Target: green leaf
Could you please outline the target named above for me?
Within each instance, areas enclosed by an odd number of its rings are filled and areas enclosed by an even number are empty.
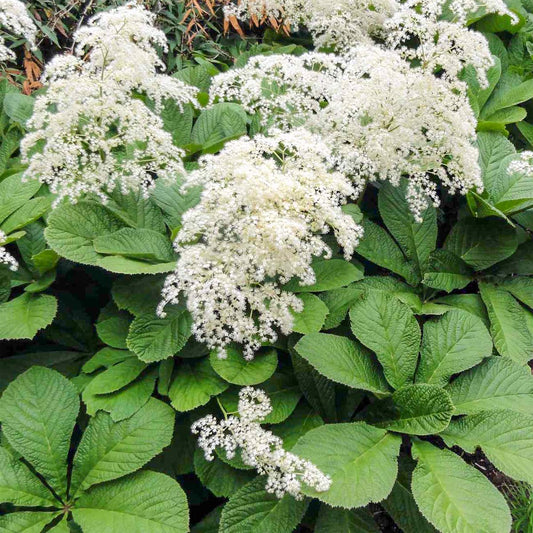
[[[214,372],[208,358],[198,360],[186,361],[181,362],[177,369],[176,374],[169,390],[169,397],[174,408],[179,412],[189,411],[209,402],[212,396],[216,396],[225,390],[229,386]]]
[[[99,236],[94,239],[93,243],[95,251],[101,254],[119,255],[130,258],[135,259],[157,262],[169,262],[175,260],[175,255],[170,240],[165,235],[153,230],[141,228],[122,228],[114,232]]]
[[[428,442],[416,441],[413,445],[412,452],[418,464],[413,474],[412,489],[415,500],[425,517],[442,533],[478,533],[482,531],[486,533],[499,533],[511,531],[511,517],[509,509],[502,494],[479,471],[463,462],[459,457],[449,450],[441,450]]]
[[[454,407],[448,393],[437,386],[424,384],[416,384],[407,386],[394,392],[391,397],[373,403],[369,408],[365,418],[367,422],[378,427],[388,429],[392,431],[414,435],[430,435],[438,433],[447,427],[454,412]]]
[[[478,134],[478,144],[480,156],[480,162],[485,188],[490,192],[500,178],[500,171],[501,161],[508,156],[515,153],[515,149],[512,143],[502,133],[488,132],[482,132]]]
[[[164,282],[164,276],[135,276],[134,278],[125,276],[114,282],[111,293],[118,308],[126,310],[136,316],[151,313],[154,317],[156,308],[161,299],[161,294]]]
[[[0,502],[26,507],[46,507],[57,506],[58,503],[49,491],[29,469],[25,464],[15,457],[6,449],[0,447]]]
[[[164,128],[172,134],[172,139],[175,145],[181,147],[185,146],[191,142],[191,135],[193,123],[194,113],[193,107],[190,105],[185,105],[181,107],[175,102],[173,100],[167,99],[161,112],[161,117],[163,120]]]
[[[154,201],[163,212],[167,224],[172,228],[177,228],[181,226],[183,214],[188,210],[197,205],[200,199],[202,187],[193,187],[184,192],[182,188],[183,184],[179,181],[168,183],[163,180],[156,180],[156,184],[152,194]]]
[[[359,255],[372,262],[403,277],[406,281],[412,285],[417,285],[420,279],[413,267],[408,261],[397,244],[387,231],[381,227],[367,219],[365,219],[362,224],[364,229],[364,236],[361,240],[356,250]]]
[[[123,349],[127,348],[126,340],[129,330],[131,319],[130,315],[126,312],[118,310],[112,302],[106,306],[100,313],[96,325],[98,336],[103,342],[109,346],[116,348]]]
[[[376,393],[387,394],[390,390],[379,365],[370,353],[358,343],[342,336],[320,333],[313,333],[302,337],[295,346],[297,353],[311,364],[316,370],[329,379],[353,388],[366,390]]]
[[[468,267],[464,261],[449,251],[444,249],[437,249],[431,255],[427,269],[423,277],[423,283],[427,286],[439,290],[450,292],[466,287],[472,280],[472,270]]]
[[[324,325],[326,317],[328,313],[328,309],[326,305],[319,297],[312,294],[303,293],[299,297],[302,301],[304,305],[303,311],[299,313],[293,313],[294,317],[294,321],[292,330],[297,333],[306,334],[320,331]]]
[[[481,114],[481,119],[491,115],[497,111],[506,108],[525,102],[533,98],[533,80],[527,80],[519,84],[504,87],[503,90],[496,90],[488,101]]]
[[[477,271],[484,270],[497,263],[511,256],[517,250],[518,242],[515,230],[504,221],[496,218],[477,219],[469,218],[463,218],[452,229],[445,242],[445,249],[456,255]]]
[[[385,224],[409,261],[411,262],[418,277],[422,278],[425,271],[430,254],[436,248],[437,234],[437,223],[436,210],[433,206],[429,206],[422,215],[422,223],[416,223],[407,200],[407,180],[402,180],[401,185],[396,187],[386,182],[379,191],[378,202],[380,214]]]
[[[88,374],[102,368],[109,368],[113,365],[126,360],[126,359],[136,357],[133,353],[126,350],[115,349],[106,347],[99,351],[84,364],[82,368],[82,371]]]
[[[235,469],[216,457],[212,462],[205,459],[203,451],[197,448],[194,455],[194,464],[195,472],[203,485],[217,497],[229,498],[242,487],[254,479],[256,476],[255,472]]]
[[[55,297],[48,295],[24,293],[16,298],[0,305],[0,339],[32,339],[36,335],[38,331],[45,328],[52,323],[57,311],[57,301]]]
[[[124,533],[185,533],[189,532],[189,516],[186,496],[178,483],[164,474],[148,471],[139,472],[120,480],[95,487],[81,497],[72,511],[74,519],[82,528],[84,533]]]
[[[85,431],[75,456],[70,493],[74,494],[86,490],[93,485],[116,479],[136,471],[169,445],[172,439],[174,424],[174,413],[170,407],[159,400],[151,399],[148,403],[129,419],[114,423],[108,414],[99,413],[91,419]]]
[[[425,322],[423,329],[423,338],[419,363],[416,374],[416,381],[441,386],[446,385],[452,375],[457,374],[474,366],[492,354],[492,341],[489,333],[482,320],[470,313],[460,310],[451,310],[442,317],[436,320]]]
[[[103,256],[97,261],[96,265],[110,272],[121,274],[137,275],[140,274],[154,274],[165,273],[173,271],[175,267],[175,261],[172,261],[160,263],[151,263],[121,256],[107,255],[109,256]]]
[[[53,210],[48,219],[48,226],[45,231],[46,239],[51,248],[61,256],[73,261],[87,265],[96,265],[103,256],[95,251],[93,241],[99,236],[112,233],[124,226],[123,222],[100,204],[81,201],[74,205],[66,203]]]
[[[362,509],[351,510],[331,508],[325,505],[321,505],[314,532],[317,533],[332,533],[336,532],[341,533],[379,533],[379,530],[369,511]]]
[[[108,394],[121,389],[136,379],[148,365],[135,357],[130,357],[122,361],[117,363],[95,377],[84,390],[84,394]]]
[[[520,245],[515,253],[510,258],[496,266],[494,270],[497,275],[506,275],[510,274],[525,275],[533,275],[533,240],[528,240]]]
[[[223,509],[223,505],[220,505],[204,517],[201,521],[196,523],[191,529],[191,533],[219,533],[219,527],[221,515]]]
[[[2,431],[11,446],[24,457],[61,497],[66,496],[67,484],[67,461],[72,433],[79,410],[79,401],[77,392],[73,384],[57,372],[43,367],[32,367],[9,385],[0,399],[0,419],[2,423]]]
[[[0,183],[0,222],[4,222],[10,215],[27,204],[34,195],[38,192],[41,187],[40,181],[34,180],[30,180],[26,182],[22,183],[22,173],[16,173],[4,179]]]
[[[25,126],[26,122],[30,119],[32,115],[35,98],[18,92],[13,92],[6,94],[3,100],[3,109],[6,114],[12,121],[17,122],[23,126]]]
[[[312,285],[301,285],[297,279],[294,279],[284,286],[285,290],[297,293],[316,292],[321,292],[339,288],[350,284],[363,278],[363,274],[362,269],[353,264],[341,259],[331,259],[327,260],[321,260],[313,262],[313,267],[316,277],[316,282]]]
[[[526,277],[516,277],[512,278],[506,279],[498,283],[498,286],[512,294],[516,298],[530,308],[533,309],[533,279]]]
[[[8,217],[4,221],[1,225],[1,229],[7,234],[11,233],[22,228],[40,218],[43,214],[47,212],[51,204],[51,199],[47,197],[38,197],[30,200]]]
[[[301,437],[309,431],[324,424],[322,419],[314,410],[314,409],[305,402],[301,402],[290,416],[283,422],[272,428],[273,433],[278,436],[283,440],[283,449],[290,451]]]
[[[174,307],[167,309],[165,318],[160,318],[151,313],[146,313],[135,318],[131,325],[127,340],[127,346],[142,360],[146,362],[154,362],[162,360],[177,354],[185,345],[191,334],[192,317],[185,308]]]
[[[222,510],[219,533],[291,533],[299,523],[305,512],[308,504],[306,500],[298,501],[288,495],[280,499],[265,491],[265,478],[257,477],[234,494]]]
[[[529,368],[504,357],[491,357],[478,366],[461,375],[446,388],[456,408],[456,414],[474,414],[486,410],[510,409],[527,414],[533,415],[533,378]]]
[[[57,515],[57,513],[45,512],[31,512],[25,511],[11,513],[0,516],[0,531],[3,533],[41,533],[44,527],[54,519]]]
[[[360,296],[363,291],[357,283],[347,287],[321,293],[320,296],[321,300],[326,304],[328,311],[323,328],[325,330],[329,330],[339,326],[345,318],[350,308],[353,304]]]
[[[401,438],[385,431],[362,423],[335,424],[327,425],[312,430],[301,438],[293,449],[293,453],[312,462],[323,472],[331,477],[332,483],[331,488],[326,492],[320,493],[304,486],[304,493],[336,507],[351,508],[361,507],[371,502],[377,502],[387,497],[391,491],[397,475],[397,458],[401,442]]]
[[[204,148],[208,148],[228,139],[237,137],[246,134],[246,127],[247,117],[245,112],[240,105],[231,103],[220,103],[212,106],[201,113],[192,129],[191,142],[195,144],[200,145]]]
[[[407,383],[412,381],[416,368],[421,337],[419,325],[409,307],[395,298],[384,293],[374,292],[368,292],[354,304],[350,311],[351,329],[355,336],[366,346],[375,352],[384,370],[385,376],[392,387],[396,389]]]
[[[497,411],[485,411],[453,421],[447,429],[441,435],[448,447],[459,446],[467,452],[474,454],[477,448],[481,448],[489,460],[493,463],[496,468],[512,478],[530,483],[533,481],[533,416],[508,410],[499,410]]]
[[[276,350],[271,349],[264,353],[256,354],[253,360],[246,360],[241,351],[231,347],[226,350],[227,357],[223,359],[218,358],[216,350],[210,353],[210,362],[212,367],[216,373],[229,383],[245,386],[246,385],[254,385],[262,383],[270,378],[274,373],[278,364],[278,358]]]
[[[490,283],[482,282],[479,285],[480,292],[488,311],[490,322],[490,329],[496,349],[502,355],[510,358],[525,365],[533,356],[533,338],[525,321],[525,311],[511,294]]]

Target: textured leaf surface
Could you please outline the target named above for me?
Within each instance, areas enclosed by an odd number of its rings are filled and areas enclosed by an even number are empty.
[[[140,359],[146,362],[154,362],[162,360],[177,354],[185,345],[191,334],[191,328],[192,320],[190,314],[185,309],[179,308],[168,309],[166,318],[161,318],[149,313],[139,316],[132,322],[127,340],[128,348],[136,353]]]
[[[9,385],[0,400],[0,419],[2,423],[2,430],[10,445],[26,459],[47,481],[60,496],[66,495],[67,481],[67,457],[69,452],[71,436],[79,410],[78,394],[73,384],[57,372],[43,367],[32,367]]]
[[[299,297],[302,301],[304,305],[303,311],[299,313],[293,313],[294,317],[293,330],[298,333],[305,334],[320,331],[324,325],[326,317],[328,313],[328,308],[324,302],[315,295],[303,293]]]
[[[392,396],[374,403],[370,407],[366,418],[367,422],[373,425],[402,433],[417,435],[428,435],[437,434],[448,426],[454,411],[454,407],[448,393],[435,385],[417,384],[407,386],[394,392]]]
[[[42,512],[27,512],[25,511],[6,514],[0,517],[0,532],[5,533],[41,533],[44,527],[53,520],[56,515],[52,513]]]
[[[394,484],[398,469],[397,460],[401,439],[387,431],[373,427],[363,423],[349,423],[325,425],[310,431],[300,439],[292,451],[297,455],[309,460],[333,480],[329,491],[320,493],[304,486],[304,493],[336,507],[353,508],[364,506],[370,502],[377,502],[387,497]]]
[[[472,280],[472,270],[468,267],[464,261],[448,250],[442,249],[438,249],[433,252],[428,264],[427,271],[424,275],[423,280],[424,285],[432,288],[449,292],[466,287]]]
[[[336,532],[341,533],[379,533],[379,530],[369,511],[362,509],[350,510],[333,508],[323,505],[321,505],[315,528],[315,533],[332,533]]]
[[[533,415],[533,378],[529,368],[503,357],[491,357],[478,366],[462,374],[446,388],[456,408],[456,414],[474,414],[485,410],[500,409],[509,409]]]
[[[100,413],[91,419],[81,441],[75,456],[71,487],[71,493],[81,490],[85,490],[93,485],[118,478],[136,471],[170,444],[173,435],[174,419],[174,413],[170,407],[159,400],[152,399],[131,418],[115,424],[108,414]]]
[[[386,294],[372,291],[366,294],[354,304],[350,311],[351,328],[355,336],[366,346],[375,352],[384,370],[385,376],[393,388],[399,388],[406,383],[412,380],[416,368],[421,337],[419,325],[409,307],[393,297]]]
[[[413,495],[423,514],[442,533],[500,533],[511,531],[511,517],[509,509],[502,494],[475,468],[468,465],[451,451],[439,449],[427,442],[418,441],[413,444],[412,454],[418,462],[413,474],[412,487]]]
[[[57,299],[53,296],[40,294],[36,295],[25,293],[16,298],[0,305],[0,339],[33,339],[39,330],[43,329],[52,323],[57,311]]]
[[[513,479],[525,481],[529,483],[533,483],[533,416],[508,410],[501,410],[497,411],[485,411],[456,420],[441,434],[448,446],[459,446],[469,453],[474,453],[477,447],[481,448],[489,460],[500,470]]]
[[[278,362],[278,358],[276,350],[270,348],[266,353],[256,354],[253,360],[246,360],[241,351],[234,348],[228,348],[226,351],[228,356],[224,359],[220,359],[215,351],[210,354],[210,359],[211,365],[217,374],[229,383],[245,386],[246,385],[255,385],[263,382],[269,379],[274,373],[277,367]]]
[[[233,495],[223,509],[220,522],[219,533],[291,533],[298,524],[306,511],[308,502],[304,500],[298,501],[287,495],[280,500],[274,495],[267,493],[265,489],[265,478],[257,477]]]
[[[350,387],[380,393],[386,393],[390,390],[379,365],[368,351],[358,343],[351,340],[346,337],[322,333],[312,333],[301,338],[295,346],[297,353],[310,363],[319,372],[327,378]]]
[[[85,389],[83,393],[90,394],[106,394],[114,392],[124,387],[136,379],[146,367],[146,364],[135,357],[130,357],[122,361],[117,363],[95,377]]]
[[[79,499],[73,511],[74,520],[82,527],[84,533],[153,533],[187,533],[189,529],[189,521],[187,499],[179,484],[169,476],[151,471],[142,471],[115,482],[95,487]]]
[[[492,354],[492,342],[489,332],[481,320],[472,314],[461,310],[452,310],[437,320],[425,322],[423,329],[423,338],[419,364],[416,375],[416,381],[444,386],[452,375],[463,371],[476,365],[484,359]]]

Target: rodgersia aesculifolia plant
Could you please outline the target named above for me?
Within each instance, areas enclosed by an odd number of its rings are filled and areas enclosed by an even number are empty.
[[[7,347],[0,360],[0,531],[115,533],[247,532],[336,531],[390,531],[393,526],[407,533],[509,533],[512,517],[502,491],[515,482],[533,484],[533,378],[528,365],[533,358],[533,124],[528,121],[532,87],[533,4],[526,0],[340,0],[199,0],[191,4],[120,2],[81,18],[73,36],[64,36],[74,45],[43,65],[42,88],[32,97],[19,93],[8,77],[0,82],[0,340]],[[188,21],[188,8],[226,18],[225,27],[252,27],[245,41],[221,34],[209,52],[196,48],[189,59],[175,56],[175,35],[159,21]],[[43,28],[32,2],[0,1],[0,23],[10,37],[0,41],[0,60],[14,65],[22,57],[4,45],[18,35],[34,47]]]

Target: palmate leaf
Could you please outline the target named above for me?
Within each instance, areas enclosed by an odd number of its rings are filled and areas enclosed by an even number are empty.
[[[390,391],[382,371],[374,357],[360,344],[342,336],[320,333],[315,333],[302,337],[294,347],[297,353],[311,364],[316,370],[329,379],[353,388],[367,390],[371,392],[385,394]]]
[[[528,414],[533,415],[533,377],[529,368],[504,357],[491,357],[476,367],[462,374],[446,387],[455,406],[456,414],[474,414],[486,410],[509,409]]]
[[[469,453],[474,453],[477,447],[481,448],[489,460],[500,470],[515,480],[525,481],[529,483],[533,483],[533,416],[508,410],[499,410],[497,411],[485,411],[453,421],[450,425],[441,435],[448,446],[459,446]]]
[[[67,489],[67,461],[72,433],[79,410],[79,399],[75,387],[59,373],[43,367],[32,367],[9,385],[0,399],[0,420],[2,424],[2,431],[11,446],[27,460],[46,480],[59,496],[65,497]]]
[[[452,375],[463,371],[474,366],[492,354],[492,342],[489,332],[481,320],[472,314],[461,310],[451,310],[437,320],[425,322],[423,329],[423,339],[421,348],[420,361],[416,374],[416,381],[444,386]]]
[[[219,533],[291,533],[299,523],[309,505],[307,500],[298,501],[288,495],[279,500],[275,495],[267,493],[265,489],[265,479],[261,477],[256,477],[233,495],[223,509],[220,521]]]
[[[375,352],[382,366],[387,380],[393,388],[399,388],[406,383],[412,380],[416,368],[421,337],[420,327],[409,307],[395,298],[384,293],[371,291],[367,293],[354,304],[350,311],[351,330],[360,342]]]
[[[448,426],[454,411],[454,407],[448,393],[435,385],[417,384],[406,386],[394,392],[391,397],[376,402],[371,405],[364,419],[370,424],[397,432],[415,435],[428,435],[437,434]]]
[[[511,525],[511,517],[509,509],[502,494],[489,481],[482,473],[467,464],[450,450],[442,450],[425,441],[417,441],[413,443],[412,452],[418,463],[413,473],[412,484],[413,495],[424,516],[442,533],[499,533],[510,531]]]
[[[84,434],[74,458],[74,465],[71,484],[71,495],[87,489],[95,484],[119,478],[136,471],[170,444],[173,435],[174,419],[174,414],[171,408],[159,400],[151,399],[146,405],[130,418],[114,424],[109,414],[101,413],[92,418]]]
[[[0,447],[0,502],[26,507],[34,506],[37,507],[52,507],[58,505],[58,503],[50,492],[28,468],[25,464],[16,458],[6,449]]]
[[[393,487],[398,471],[397,458],[401,442],[401,438],[381,429],[360,422],[356,423],[331,424],[319,427],[310,431],[299,440],[293,449],[293,453],[310,461],[331,478],[332,484],[327,492],[319,492],[304,486],[303,491],[306,495],[316,498],[334,507],[353,508],[361,507],[371,502],[377,502],[387,497]]]
[[[177,482],[164,474],[148,471],[138,472],[120,480],[94,487],[77,501],[72,512],[75,522],[79,524],[85,533],[125,533],[185,533],[189,531],[189,519],[186,495]]]

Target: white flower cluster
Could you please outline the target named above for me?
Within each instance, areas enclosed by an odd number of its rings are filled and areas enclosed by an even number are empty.
[[[258,135],[252,139],[246,137],[229,143],[218,155],[207,155],[200,160],[200,168],[188,176],[186,186],[204,186],[200,204],[185,213],[182,227],[176,241],[176,248],[180,255],[175,272],[167,278],[159,311],[168,303],[178,303],[181,291],[187,297],[187,306],[194,319],[193,331],[198,340],[218,349],[221,357],[225,354],[224,348],[232,342],[244,344],[246,358],[251,358],[263,341],[275,342],[278,328],[285,335],[292,331],[293,317],[291,310],[302,311],[302,302],[293,294],[282,290],[280,285],[296,277],[303,284],[312,284],[316,280],[311,265],[313,257],[330,256],[331,251],[319,235],[332,230],[347,259],[352,255],[363,230],[340,207],[357,192],[347,177],[332,170],[332,154],[320,137],[305,130],[293,130],[287,133],[274,132],[268,137]]]
[[[7,251],[4,247],[0,245],[0,264],[6,264],[10,269],[14,271],[18,269],[18,263],[14,257],[10,254]],[[6,234],[0,229],[0,244],[5,242],[7,238]]]
[[[517,154],[517,158],[512,160],[509,164],[507,168],[507,172],[509,175],[516,174],[522,174],[527,176],[533,178],[533,151],[525,151]]]
[[[7,30],[15,35],[24,37],[32,47],[34,47],[36,37],[37,29],[24,4],[18,0],[0,0],[0,28]],[[4,62],[10,60],[15,60],[15,53],[6,46],[4,38],[0,35],[0,62]]]
[[[331,479],[312,463],[284,450],[282,439],[261,427],[260,423],[272,410],[270,400],[262,390],[245,387],[239,392],[238,417],[231,415],[220,421],[210,414],[192,424],[192,433],[199,435],[198,443],[204,452],[206,459],[210,461],[214,460],[214,451],[218,449],[225,452],[228,459],[232,459],[239,448],[244,463],[257,469],[259,474],[267,476],[266,490],[281,499],[287,493],[298,499],[302,499],[302,483],[322,493],[330,489]]]
[[[33,116],[28,124],[31,131],[22,142],[21,149],[24,162],[30,164],[23,177],[37,179],[50,185],[51,190],[58,195],[57,202],[66,197],[75,202],[82,195],[93,193],[105,200],[109,191],[119,187],[123,192],[141,189],[145,192],[153,185],[154,177],[173,179],[184,172],[181,151],[173,145],[171,135],[164,130],[162,120],[158,114],[164,98],[170,98],[179,105],[195,101],[196,91],[175,78],[159,73],[158,69],[162,66],[153,45],[166,46],[164,34],[153,27],[154,15],[133,2],[124,6],[98,15],[76,33],[77,48],[74,56],[67,55],[55,57],[46,68],[44,80],[48,87],[47,92],[37,98]],[[154,111],[143,101],[147,96],[154,101]]]

